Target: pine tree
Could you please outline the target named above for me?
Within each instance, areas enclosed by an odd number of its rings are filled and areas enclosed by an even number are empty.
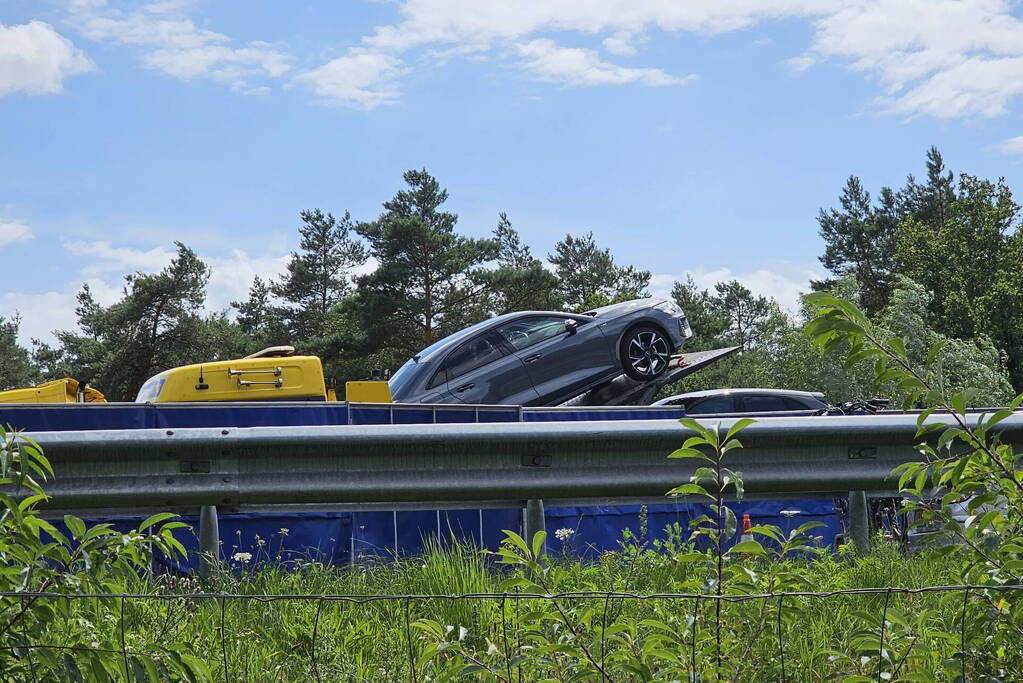
[[[254,278],[246,300],[241,302],[230,302],[231,307],[237,310],[236,322],[241,330],[253,340],[254,345],[262,347],[287,344],[293,341],[283,323],[281,310],[275,303],[270,284],[257,275]]]
[[[950,170],[946,172],[942,156],[937,148],[933,146],[926,153],[927,181],[922,185],[917,183],[912,175],[908,175],[906,185],[900,193],[899,201],[904,205],[904,214],[909,214],[922,223],[936,230],[951,216],[950,210],[956,198],[954,175]]]
[[[440,210],[449,193],[424,169],[407,171],[403,177],[408,187],[383,204],[385,210],[376,221],[360,224],[357,230],[367,241],[378,266],[372,274],[360,278],[358,296],[355,307],[366,334],[366,349],[371,350],[389,347],[408,355],[486,315],[489,294],[493,286],[481,267],[498,256],[499,244],[495,239],[471,239],[456,234],[457,214]]]
[[[57,335],[59,345],[56,349],[43,345],[37,346],[36,357],[45,367],[48,376],[70,376],[97,387],[112,400],[132,400],[144,381],[157,372],[183,364],[209,359],[217,352],[206,345],[206,331],[201,312],[210,271],[192,250],[177,242],[177,254],[168,266],[154,274],[138,272],[126,276],[122,299],[106,308],[96,302],[88,286],[84,285],[78,296],[77,316],[81,332],[59,331]]]
[[[21,318],[16,314],[8,319],[0,315],[0,390],[25,387],[31,386],[37,382],[40,376],[39,370],[33,362],[28,350],[19,344],[18,340]]]
[[[497,268],[489,274],[493,286],[495,303],[494,312],[501,313],[523,310],[558,310],[562,305],[557,292],[558,278],[545,268],[541,260],[533,256],[529,247],[521,242],[519,235],[505,213],[501,212],[494,233],[499,245]]]
[[[324,215],[320,209],[301,211],[300,252],[293,252],[281,280],[270,287],[271,292],[283,301],[281,312],[289,330],[296,339],[309,339],[329,334],[331,310],[352,291],[352,270],[365,263],[367,256],[366,250],[356,237],[353,222],[347,210],[338,220],[330,213]]]
[[[698,287],[690,274],[684,282],[675,282],[672,291],[672,297],[685,313],[695,336],[686,343],[686,350],[693,351],[709,350],[721,346],[721,336],[728,327],[728,322],[722,312],[717,308],[709,291]]]
[[[870,195],[856,176],[849,176],[840,200],[841,209],[820,210],[818,217],[819,233],[826,243],[825,250],[819,261],[838,277],[852,275],[862,286],[861,303],[868,312],[877,312],[886,305],[890,295],[893,272],[893,236],[903,212],[894,193],[888,188],[882,188],[880,207],[872,207]]]
[[[568,235],[555,246],[555,253],[548,255],[548,260],[555,266],[559,284],[559,292],[569,310],[581,311],[615,302],[644,296],[651,277],[650,272],[636,269],[632,266],[617,266],[608,248],[601,249],[596,245],[592,232],[578,238]]]
[[[747,288],[736,280],[716,283],[715,292],[711,297],[711,303],[727,323],[720,339],[725,343],[739,345],[748,350],[763,347],[771,343],[782,324],[783,317],[775,301],[764,296],[756,296]]]

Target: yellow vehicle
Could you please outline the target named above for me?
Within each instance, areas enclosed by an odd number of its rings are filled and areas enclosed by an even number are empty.
[[[327,387],[320,359],[315,356],[296,356],[292,346],[275,346],[240,359],[182,366],[162,372],[147,380],[138,393],[135,401],[158,403],[291,400],[337,401],[333,388]],[[391,402],[390,392],[386,382],[349,382],[346,386],[347,400],[365,402]]]
[[[81,386],[78,381],[70,378],[62,378],[27,388],[14,389],[0,392],[0,403],[87,403],[106,402],[104,395],[99,391],[88,386]]]

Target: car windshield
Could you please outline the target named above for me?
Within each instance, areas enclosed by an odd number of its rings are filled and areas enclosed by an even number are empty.
[[[388,382],[392,395],[399,393],[408,382],[415,376],[417,368],[419,364],[413,359],[409,359],[406,363],[401,366],[391,377]]]

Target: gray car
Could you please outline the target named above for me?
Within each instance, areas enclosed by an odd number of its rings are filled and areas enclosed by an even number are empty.
[[[610,305],[581,314],[530,311],[511,313],[485,320],[438,341],[406,362],[388,381],[394,402],[532,405],[556,405],[624,373],[637,380],[653,380],[667,369],[672,353],[693,335],[684,312],[671,300],[645,298]]]
[[[816,411],[828,408],[823,393],[780,389],[746,388],[735,388],[698,391],[675,395],[656,401],[653,406],[683,406],[689,415],[740,413],[764,414],[773,412]]]

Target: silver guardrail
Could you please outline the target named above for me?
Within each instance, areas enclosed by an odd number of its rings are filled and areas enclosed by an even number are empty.
[[[691,433],[673,420],[621,421],[162,429],[33,433],[58,474],[46,487],[51,506],[67,509],[201,505],[478,501],[541,498],[621,498],[657,496],[688,479],[696,464],[690,460],[670,460],[665,457]],[[889,473],[897,465],[917,458],[915,414],[762,418],[742,432],[743,449],[729,454],[729,467],[743,472],[747,495],[824,496],[853,490],[891,491],[896,483]],[[1023,443],[1022,412],[1001,422],[996,429],[1007,443]],[[951,416],[934,415],[928,421],[951,423]],[[719,420],[726,430],[737,418]]]

